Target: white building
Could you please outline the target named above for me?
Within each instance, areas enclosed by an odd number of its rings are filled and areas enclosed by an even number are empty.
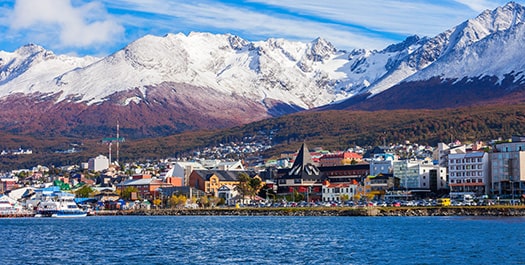
[[[410,160],[403,160],[395,161],[393,173],[395,177],[399,178],[399,183],[401,187],[412,190],[426,190],[435,192],[446,189],[448,188],[447,177],[447,168],[439,165],[434,165],[430,159],[420,160],[408,159]]]
[[[102,155],[100,155],[95,158],[90,158],[88,161],[88,170],[94,171],[95,172],[99,172],[105,170],[107,170],[109,167],[109,160],[106,156]]]
[[[489,157],[488,153],[482,152],[471,152],[473,153],[461,154],[448,154],[448,160],[449,180],[450,194],[451,198],[460,197],[466,194],[476,195],[479,196],[488,194],[490,190],[489,188],[490,184],[490,172]]]
[[[189,177],[193,170],[204,170],[206,169],[201,163],[197,162],[176,162],[172,164],[172,168],[166,173],[166,177],[176,177],[183,178],[183,186],[188,186],[189,182]]]
[[[226,205],[234,205],[236,202],[236,198],[238,197],[239,193],[235,186],[231,185],[222,185],[218,190],[218,197],[221,198],[225,200]]]
[[[463,154],[467,153],[465,145],[456,145],[452,144],[448,145],[444,143],[438,143],[438,147],[434,150],[433,155],[433,159],[438,161],[439,165],[448,168],[448,155],[451,154]]]
[[[375,155],[373,159],[370,162],[370,175],[375,176],[379,175],[380,174],[392,174],[393,172],[393,164],[395,160],[396,160],[394,155],[390,154],[381,154],[379,155]]]
[[[447,168],[439,165],[435,165],[431,163],[423,163],[419,165],[419,176],[420,180],[419,180],[422,189],[429,189],[432,191],[436,191],[448,189],[447,174]]]
[[[341,198],[342,195],[347,195],[348,199],[352,200],[354,197],[356,193],[357,187],[358,186],[353,184],[347,183],[343,183],[331,184],[327,182],[323,184],[322,189],[322,201],[326,202],[330,202],[333,201],[338,202],[342,201]]]

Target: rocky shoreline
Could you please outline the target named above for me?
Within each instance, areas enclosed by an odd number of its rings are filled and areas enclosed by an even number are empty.
[[[201,209],[160,209],[148,210],[144,209],[116,211],[97,211],[94,215],[128,215],[151,216],[525,216],[525,206],[492,206],[484,207],[401,207],[397,208],[387,207],[377,207],[355,208],[348,207],[326,208],[239,208],[241,209],[229,208]]]

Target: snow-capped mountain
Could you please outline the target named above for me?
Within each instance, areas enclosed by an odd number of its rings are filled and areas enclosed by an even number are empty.
[[[461,106],[477,104],[481,101],[486,102],[493,101],[518,91],[524,82],[523,73],[525,66],[523,56],[525,29],[525,7],[511,1],[506,5],[491,11],[485,11],[475,18],[466,21],[459,25],[432,38],[419,40],[421,45],[404,57],[396,61],[390,71],[380,79],[365,90],[360,95],[328,108],[344,108],[349,107],[361,109],[396,108],[436,108]]]
[[[361,49],[350,51],[338,50],[329,42],[321,38],[305,43],[276,39],[257,42],[251,42],[230,34],[192,33],[188,35],[172,33],[162,37],[148,35],[139,39],[113,54],[103,58],[56,55],[37,45],[27,45],[11,53],[0,51],[0,125],[6,130],[18,130],[23,126],[31,126],[36,131],[50,124],[59,128],[96,127],[103,132],[118,118],[123,126],[127,123],[136,135],[163,134],[191,129],[231,126],[311,108],[417,108],[448,107],[485,101],[508,95],[519,88],[523,81],[524,62],[522,52],[525,47],[525,8],[511,1],[506,5],[480,15],[434,37],[411,36],[401,43],[391,45],[380,51]]]

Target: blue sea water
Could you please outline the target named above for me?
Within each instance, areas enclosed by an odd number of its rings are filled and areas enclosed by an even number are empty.
[[[0,264],[525,264],[525,218],[521,217],[343,217],[248,217],[226,216],[103,216],[74,219],[30,218],[0,219],[2,242],[0,249]]]

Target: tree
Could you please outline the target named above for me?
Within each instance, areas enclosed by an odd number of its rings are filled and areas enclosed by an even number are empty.
[[[86,198],[90,197],[93,192],[93,189],[88,185],[83,185],[83,186],[75,191],[75,193],[76,197],[81,198]]]
[[[202,207],[208,207],[209,205],[209,201],[207,196],[203,196],[199,198],[199,203],[201,206]]]
[[[255,177],[250,177],[247,173],[243,172],[238,175],[239,183],[237,186],[237,190],[241,193],[242,198],[244,198],[247,194],[252,199],[259,191],[262,187],[262,182],[259,178]]]
[[[170,199],[170,207],[182,208],[186,203],[187,199],[187,197],[186,196],[181,194],[182,195],[172,195]]]
[[[252,178],[251,178],[249,182],[250,191],[250,195],[252,199],[258,193],[262,186],[262,181],[258,178],[254,178],[256,177]]]
[[[221,199],[217,197],[213,196],[210,196],[208,199],[209,202],[211,207],[214,207],[220,203]]]
[[[239,183],[236,188],[239,192],[242,198],[249,194],[249,190],[250,188],[249,184],[250,180],[250,176],[247,173],[243,172],[238,175],[238,177]]]
[[[130,186],[128,187],[127,187],[122,190],[120,195],[122,199],[127,200],[131,200],[131,194],[134,192],[138,192],[138,189],[136,187],[132,187]]]
[[[351,197],[347,194],[341,194],[340,197],[341,201],[345,202],[349,200],[350,198]]]
[[[162,201],[160,198],[155,199],[153,200],[153,204],[155,207],[159,207],[161,205]]]

